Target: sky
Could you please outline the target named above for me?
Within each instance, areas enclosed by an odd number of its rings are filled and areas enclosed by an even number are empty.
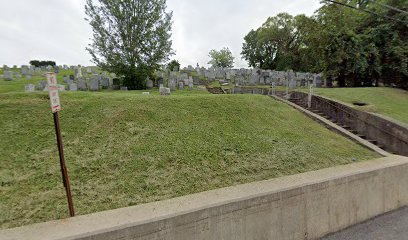
[[[167,0],[167,11],[173,11],[172,41],[175,54],[171,58],[179,61],[183,67],[190,65],[208,66],[209,59],[208,54],[211,49],[219,50],[226,46],[231,50],[235,58],[235,68],[247,67],[247,63],[241,57],[240,53],[242,49],[243,39],[248,32],[261,26],[269,16],[273,16],[281,12],[287,12],[293,15],[301,14],[312,15],[320,6],[319,0],[183,0]],[[85,18],[84,8],[85,0],[0,0],[1,11],[0,18],[0,65],[23,65],[34,59],[39,60],[51,60],[56,61],[58,65],[94,65],[89,54],[85,49],[91,41],[92,30]]]

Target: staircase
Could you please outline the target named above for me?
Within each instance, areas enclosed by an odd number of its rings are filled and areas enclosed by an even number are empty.
[[[213,94],[225,94],[225,93],[221,87],[207,87],[208,92],[212,93]]]
[[[361,138],[373,144],[386,151],[387,151],[386,147],[380,144],[375,140],[371,139],[367,139],[367,137],[351,127],[345,124],[344,123],[332,118],[321,110],[313,108],[308,108],[308,104],[303,100],[305,99],[290,97],[288,100],[293,103],[318,115],[326,119],[327,119],[340,127]],[[391,152],[392,154],[396,154],[397,153]]]

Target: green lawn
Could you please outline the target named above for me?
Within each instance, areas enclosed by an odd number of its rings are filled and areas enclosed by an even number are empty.
[[[376,158],[378,155],[328,130],[292,108],[265,96],[251,95],[213,95],[182,91],[168,97],[142,95],[138,92],[96,92],[61,92],[62,111],[60,115],[67,165],[70,177],[75,208],[78,215],[166,199],[217,188],[293,174],[344,164]],[[46,93],[0,93],[0,229],[67,217],[67,212],[65,193],[62,185],[52,117]]]
[[[408,91],[391,88],[320,88],[315,90],[316,94],[341,101],[349,104],[358,109],[381,114],[395,119],[408,125]],[[369,105],[361,107],[353,105],[353,102],[363,102]]]
[[[11,69],[13,72],[14,80],[12,81],[6,81],[2,79],[0,79],[0,94],[2,93],[15,92],[24,92],[25,88],[25,85],[30,84],[36,84],[42,80],[46,80],[45,75],[43,75],[47,72],[38,72],[40,73],[34,72],[30,80],[27,80],[24,76],[20,79],[16,79],[16,73],[21,73],[21,69]],[[62,82],[63,84],[63,76],[65,75],[69,76],[70,74],[74,74],[74,70],[60,70],[59,75],[58,73],[57,78],[61,84]],[[4,74],[2,69],[0,69],[0,70],[0,75]]]

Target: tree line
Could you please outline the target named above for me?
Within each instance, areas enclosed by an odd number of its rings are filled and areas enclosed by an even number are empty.
[[[251,67],[257,67],[262,69],[289,70],[308,72],[323,72],[325,77],[337,80],[339,87],[377,86],[381,84],[408,89],[408,5],[406,0],[340,0],[336,1],[323,1],[321,6],[313,16],[298,15],[293,16],[284,12],[269,18],[258,29],[250,31],[245,37],[241,55]]]

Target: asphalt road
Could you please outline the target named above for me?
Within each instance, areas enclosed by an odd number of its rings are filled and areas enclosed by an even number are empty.
[[[324,240],[408,240],[408,207],[406,207],[401,209],[378,217],[374,219],[368,221],[361,224],[356,225],[344,230],[322,238]]]

